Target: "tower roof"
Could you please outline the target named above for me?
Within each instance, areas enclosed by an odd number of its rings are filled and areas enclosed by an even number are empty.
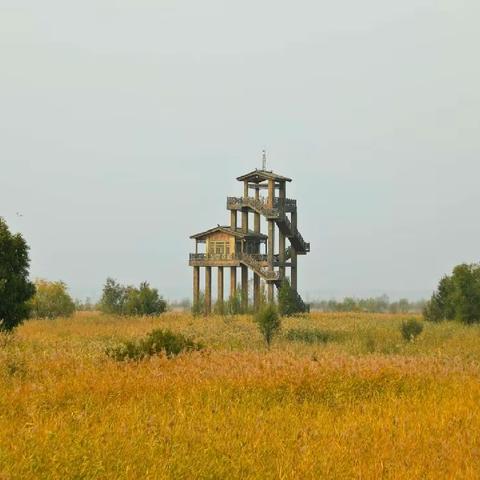
[[[208,230],[191,236],[190,238],[199,240],[203,239],[216,232],[220,232],[232,235],[238,238],[244,238],[248,237],[262,239],[268,239],[267,235],[261,233],[257,233],[251,230],[248,231],[248,233],[244,233],[242,229],[238,228],[235,230],[229,226],[221,226],[219,225],[215,227]]]
[[[291,182],[293,179],[279,175],[272,171],[262,170],[255,169],[255,170],[251,172],[236,178],[239,181],[249,181],[255,183],[260,183],[264,181],[271,180],[286,182]]]

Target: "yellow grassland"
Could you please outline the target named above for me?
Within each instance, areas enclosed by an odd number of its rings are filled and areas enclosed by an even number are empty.
[[[28,321],[11,337],[0,337],[0,479],[313,479],[321,478],[358,479],[480,479],[480,328],[455,324],[425,325],[425,331],[414,343],[403,342],[398,327],[405,317],[394,315],[312,313],[309,317],[284,320],[282,333],[268,352],[250,317],[196,319],[187,314],[169,313],[157,318],[117,318],[86,312],[69,319]],[[139,362],[116,362],[105,355],[105,349],[123,339],[136,338],[159,326],[186,334],[203,343],[207,349],[173,358],[157,357]],[[307,344],[287,339],[286,333],[295,327],[342,334],[328,343]]]

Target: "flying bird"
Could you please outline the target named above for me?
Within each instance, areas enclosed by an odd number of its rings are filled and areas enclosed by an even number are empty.
[[[23,217],[23,214],[22,214],[18,212],[16,212],[16,215],[19,217]]]

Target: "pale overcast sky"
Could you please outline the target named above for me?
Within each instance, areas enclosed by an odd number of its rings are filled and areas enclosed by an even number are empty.
[[[14,230],[22,233],[31,246],[31,276],[65,280],[75,297],[97,296],[107,275],[129,284],[148,280],[170,299],[190,296],[192,283],[187,254],[194,248],[189,235],[229,220],[225,197],[243,192],[235,177],[261,165],[261,149],[268,149],[268,167],[293,178],[288,194],[299,202],[299,228],[313,247],[310,256],[300,258],[299,288],[306,298],[382,294],[415,298],[429,295],[440,276],[458,263],[480,260],[479,186],[480,40],[480,3],[476,0],[301,0],[297,1],[159,0],[0,0],[0,213]]]

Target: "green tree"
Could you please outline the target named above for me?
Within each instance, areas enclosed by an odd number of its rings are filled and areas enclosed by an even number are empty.
[[[130,287],[126,289],[126,299],[125,297],[123,312],[127,315],[133,315],[142,316],[155,315],[163,313],[166,311],[167,305],[164,299],[159,294],[157,289],[151,287],[146,281],[140,284],[139,289]]]
[[[99,308],[103,313],[114,314],[120,315],[124,313],[124,304],[126,300],[127,294],[127,289],[123,286],[118,283],[113,279],[108,277],[104,286],[101,299],[99,303]]]
[[[291,316],[300,313],[306,312],[308,309],[298,294],[290,285],[289,281],[286,279],[284,279],[280,288],[278,292],[278,311],[281,316]]]
[[[120,315],[130,315],[134,316],[153,315],[164,313],[167,308],[167,303],[159,294],[157,289],[151,288],[147,282],[142,282],[138,288],[131,286],[123,286],[111,278],[107,278],[99,305],[100,310],[105,313]]]
[[[31,317],[42,318],[54,318],[62,316],[65,317],[71,316],[75,311],[75,304],[68,292],[66,284],[60,281],[54,282],[50,282],[46,280],[40,279],[35,282],[36,292],[34,296],[30,301],[31,313]]]
[[[28,302],[35,292],[35,287],[28,277],[30,264],[28,252],[29,248],[23,237],[19,234],[12,235],[5,221],[0,217],[0,330],[10,331],[28,317],[30,308]]]
[[[255,315],[254,320],[257,324],[260,331],[266,343],[268,348],[270,347],[273,337],[277,334],[281,327],[281,322],[280,317],[276,308],[274,305],[269,304],[265,306]]]
[[[439,321],[456,319],[468,324],[480,322],[480,264],[462,264],[455,267],[451,276],[444,276],[440,281],[437,289],[433,294],[430,300],[425,306],[423,314],[426,320],[438,322]]]

